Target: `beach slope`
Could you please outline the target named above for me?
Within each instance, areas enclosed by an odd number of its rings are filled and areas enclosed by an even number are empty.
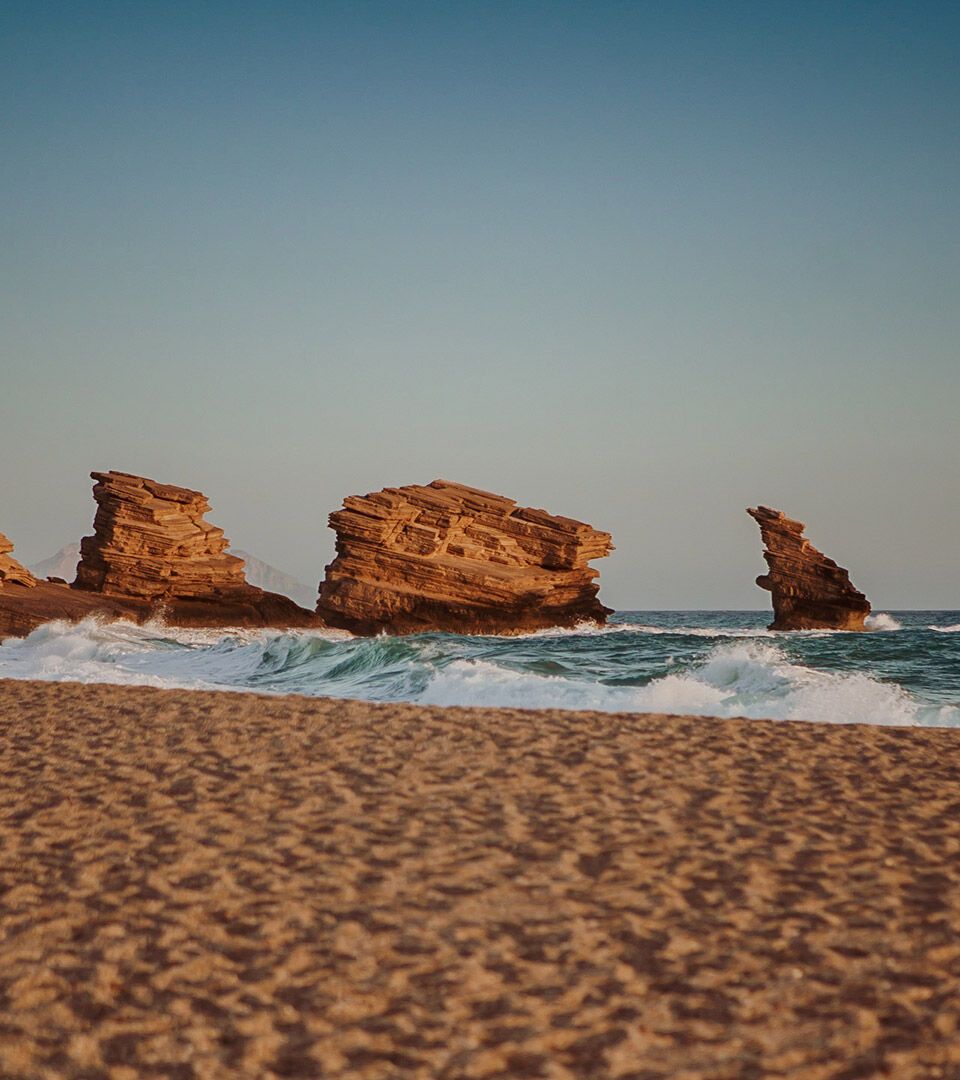
[[[9,1078],[423,1077],[822,1078],[959,1076],[960,1060],[960,732],[638,715],[453,709],[138,688],[0,681],[0,1075]]]

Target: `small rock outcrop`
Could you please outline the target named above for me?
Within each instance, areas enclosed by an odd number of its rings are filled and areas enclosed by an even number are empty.
[[[866,616],[871,612],[871,606],[865,595],[854,588],[847,571],[813,547],[803,535],[804,523],[788,518],[780,511],[761,506],[746,510],[759,524],[769,572],[756,578],[757,585],[771,592],[775,618],[769,629],[780,630],[823,629],[864,630]]]
[[[14,550],[14,546],[4,534],[0,533],[0,588],[12,584],[32,588],[37,585],[37,580],[32,573],[9,554]]]
[[[465,633],[512,633],[584,622],[603,623],[610,611],[597,600],[597,572],[587,564],[612,550],[611,536],[586,524],[537,509],[519,507],[511,499],[440,479],[425,486],[411,485],[345,499],[343,508],[330,516],[330,526],[337,532],[336,559],[327,567],[316,612],[328,625],[363,634],[416,632],[438,630]]]
[[[203,520],[210,505],[200,492],[120,472],[91,472],[91,477],[97,481],[93,491],[98,507],[94,523],[94,535],[83,538],[74,588],[146,599],[172,598],[189,599],[218,597],[247,588],[243,560],[226,553],[228,543],[222,530]]]

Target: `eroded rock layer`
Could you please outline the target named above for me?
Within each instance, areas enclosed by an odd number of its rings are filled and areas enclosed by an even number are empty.
[[[482,633],[511,633],[554,626],[571,626],[583,621],[604,622],[610,611],[597,600],[597,572],[587,564],[612,550],[611,536],[586,524],[537,509],[520,507],[511,499],[443,480],[425,486],[411,485],[345,499],[343,508],[330,516],[330,526],[337,532],[337,558],[327,567],[316,611],[328,625],[368,634],[380,632],[403,633],[431,630]]]
[[[769,572],[756,578],[757,585],[771,592],[775,618],[769,629],[782,630],[821,629],[863,630],[871,606],[865,595],[852,586],[848,571],[813,547],[803,535],[804,523],[788,518],[780,511],[761,506],[746,510],[759,524]]]
[[[226,553],[228,543],[222,530],[203,519],[210,507],[202,493],[122,472],[91,472],[96,484],[93,491],[98,507],[94,523],[94,535],[82,538],[75,588],[135,597],[208,598],[246,588],[243,560]]]
[[[37,585],[37,580],[31,572],[10,555],[15,547],[4,534],[0,533],[0,588],[12,584],[33,588]]]

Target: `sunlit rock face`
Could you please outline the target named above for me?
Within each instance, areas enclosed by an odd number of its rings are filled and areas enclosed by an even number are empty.
[[[783,512],[762,506],[746,510],[760,526],[765,558],[769,568],[768,574],[757,577],[757,585],[771,592],[774,616],[770,629],[781,630],[826,629],[863,630],[871,606],[866,597],[852,585],[848,571],[813,547],[803,535],[805,524],[786,517]]]
[[[610,611],[597,600],[597,572],[587,564],[612,550],[611,536],[582,522],[519,506],[509,498],[443,480],[424,485],[409,485],[345,499],[343,508],[330,516],[330,526],[337,532],[337,558],[327,567],[316,611],[328,625],[366,634],[441,630],[462,633],[513,633],[584,622],[603,623]]]
[[[9,554],[14,550],[14,545],[4,534],[0,533],[0,588],[9,585],[17,585],[31,588],[36,586],[37,580],[31,572]]]
[[[210,507],[203,493],[129,474],[111,471],[90,473],[97,482],[93,490],[98,507],[94,523],[94,535],[82,538],[75,588],[126,596],[143,597],[207,598],[245,588],[244,561],[225,552],[228,544],[223,531],[203,519]]]

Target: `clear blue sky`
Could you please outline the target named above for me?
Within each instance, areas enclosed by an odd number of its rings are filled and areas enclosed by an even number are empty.
[[[743,508],[763,501],[808,521],[810,539],[845,565],[878,607],[960,606],[960,212],[960,7],[944,3],[586,3],[5,3],[0,10],[0,459],[3,473],[0,525],[30,562],[91,530],[90,468],[118,468],[205,490],[233,542],[310,582],[333,554],[326,518],[346,494],[445,476],[611,529],[618,551],[600,565],[603,597],[615,607],[766,607],[758,535]]]

